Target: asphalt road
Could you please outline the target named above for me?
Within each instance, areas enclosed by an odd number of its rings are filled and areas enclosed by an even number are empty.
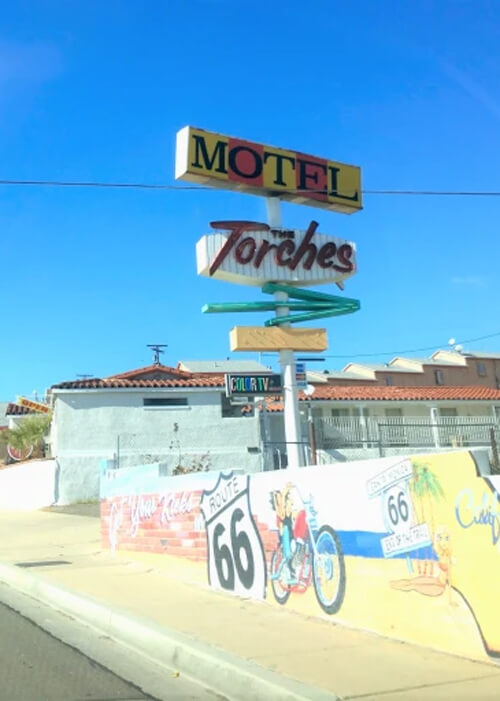
[[[0,603],[0,699],[7,701],[141,701],[153,698],[144,694],[134,686],[98,665],[76,650],[62,643],[11,609]]]

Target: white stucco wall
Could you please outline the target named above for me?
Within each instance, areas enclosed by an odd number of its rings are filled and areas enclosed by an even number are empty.
[[[56,460],[31,460],[0,470],[0,509],[7,510],[33,510],[52,505],[55,500],[56,468]]]
[[[9,416],[8,419],[8,428],[12,430],[16,428],[21,425],[24,420],[28,415],[15,415],[13,416]]]
[[[68,503],[83,499],[97,498],[99,486],[99,465],[102,458],[110,458],[119,451],[121,466],[142,463],[146,454],[153,461],[166,462],[171,467],[178,462],[180,452],[183,464],[188,464],[206,454],[211,469],[242,469],[251,472],[261,470],[260,439],[258,416],[221,418],[221,391],[207,390],[115,390],[103,390],[80,390],[56,391],[53,426],[51,438],[53,455],[57,457],[59,468],[59,503]],[[189,406],[184,407],[143,407],[143,397],[188,397]]]

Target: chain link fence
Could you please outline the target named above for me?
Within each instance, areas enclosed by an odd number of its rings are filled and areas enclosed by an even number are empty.
[[[204,431],[200,429],[193,437],[197,440],[189,441],[190,434],[184,431],[183,440],[176,431],[160,433],[122,433],[117,435],[113,453],[114,465],[116,469],[140,465],[160,463],[165,474],[181,474],[187,472],[215,470],[242,469],[253,472],[262,470],[262,458],[260,446],[230,445],[222,434],[217,439],[210,433],[210,440],[204,438]]]

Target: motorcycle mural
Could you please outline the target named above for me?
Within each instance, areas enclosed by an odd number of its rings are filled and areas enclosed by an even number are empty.
[[[270,566],[270,579],[275,600],[282,605],[286,603],[292,592],[303,593],[308,589],[312,580],[317,600],[324,612],[331,615],[337,613],[341,607],[345,596],[346,578],[344,556],[340,540],[335,530],[326,524],[319,526],[312,496],[307,500],[302,498],[296,486],[289,482],[282,491],[276,490],[272,491],[270,496],[271,506],[275,512],[279,537],[278,547],[272,554]]]
[[[248,599],[267,600],[311,617],[319,614],[385,635],[484,661],[500,660],[500,608],[497,603],[500,584],[500,475],[486,474],[472,452],[456,451],[449,453],[393,457],[302,469],[249,475],[237,470],[177,476],[166,476],[159,464],[116,469],[103,463],[101,481],[101,524],[103,543],[115,551],[142,551],[160,567],[196,583]]]

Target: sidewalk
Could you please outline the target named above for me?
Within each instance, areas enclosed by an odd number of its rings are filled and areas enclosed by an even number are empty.
[[[280,674],[347,699],[361,698],[367,701],[420,701],[444,699],[500,699],[500,666],[468,660],[336,625],[324,620],[309,618],[268,604],[245,600],[206,589],[190,581],[190,562],[176,571],[175,577],[162,567],[169,561],[159,556],[124,553],[114,556],[101,549],[98,518],[48,511],[27,513],[0,512],[0,562],[7,564],[32,563],[22,570],[45,581],[123,611],[131,616],[149,620],[153,626],[159,626],[208,644]],[[33,563],[65,560],[68,564],[41,566]]]

